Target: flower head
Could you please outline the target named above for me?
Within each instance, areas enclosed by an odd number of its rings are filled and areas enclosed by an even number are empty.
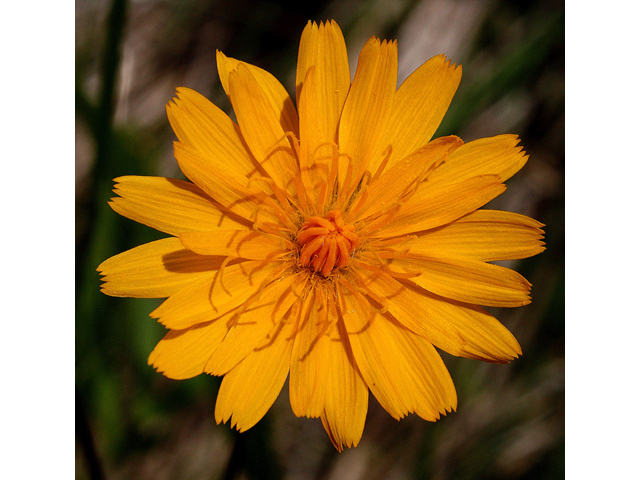
[[[166,110],[176,136],[175,157],[190,182],[156,177],[117,177],[112,207],[118,213],[171,235],[112,257],[99,266],[106,295],[167,299],[151,314],[170,330],[149,356],[149,363],[169,378],[182,379],[205,373],[223,376],[215,410],[216,421],[229,422],[242,432],[262,419],[288,378],[292,411],[298,416],[319,417],[336,448],[358,445],[364,427],[369,389],[392,416],[398,419],[412,412],[431,422],[457,407],[457,398],[452,380],[435,347],[457,356],[504,363],[522,354],[518,342],[483,306],[513,307],[528,304],[530,285],[518,272],[487,262],[528,257],[543,251],[541,224],[523,215],[478,209],[505,190],[504,182],[528,160],[513,134],[463,143],[457,136],[431,139],[448,107],[461,78],[461,69],[440,55],[424,63],[397,89],[397,43],[370,39],[362,49],[352,82],[344,39],[336,22],[309,23],[302,34],[296,77],[297,111],[283,86],[266,71],[218,53],[219,76],[238,120],[237,124],[200,94],[182,87]]]

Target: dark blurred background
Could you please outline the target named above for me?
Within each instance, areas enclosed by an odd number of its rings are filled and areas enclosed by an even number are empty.
[[[555,1],[375,0],[284,2],[249,0],[221,1],[172,0],[124,1],[76,0],[76,478],[88,479],[564,479],[564,3]],[[547,251],[531,259],[506,263],[532,281],[532,305],[516,309],[492,309],[492,313],[512,331],[522,346],[524,356],[508,365],[492,365],[442,354],[458,389],[458,411],[432,424],[412,415],[397,423],[370,397],[369,414],[360,446],[337,454],[317,419],[298,419],[290,411],[287,385],[267,416],[247,433],[238,434],[226,425],[216,426],[213,414],[219,378],[203,375],[187,381],[168,380],[147,365],[147,357],[166,329],[147,316],[160,301],[107,297],[99,292],[98,264],[110,256],[164,235],[116,215],[108,206],[113,178],[122,175],[158,175],[184,179],[172,155],[173,134],[165,115],[165,105],[179,85],[193,88],[230,113],[230,106],[217,79],[215,49],[271,71],[293,94],[298,43],[302,30],[308,20],[336,20],[344,32],[353,72],[360,48],[371,35],[399,41],[399,82],[432,56],[442,53],[464,67],[461,86],[436,136],[456,133],[465,141],[505,133],[517,133],[531,158],[523,170],[507,182],[508,190],[489,206],[527,214],[546,224]]]

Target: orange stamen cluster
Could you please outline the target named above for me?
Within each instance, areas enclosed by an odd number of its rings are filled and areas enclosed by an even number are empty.
[[[334,268],[341,268],[347,265],[351,254],[359,244],[359,239],[354,230],[354,226],[345,224],[341,214],[337,209],[327,212],[324,218],[317,216],[309,217],[303,224],[296,238],[301,248],[299,262],[302,267],[309,266],[326,277],[331,273]]]

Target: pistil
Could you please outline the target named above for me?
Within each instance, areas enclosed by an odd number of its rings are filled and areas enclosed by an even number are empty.
[[[309,267],[326,277],[335,269],[343,268],[348,265],[350,256],[360,243],[353,225],[346,225],[339,210],[331,210],[323,217],[315,216],[308,218],[303,224],[296,238],[300,247],[299,262],[302,267]]]

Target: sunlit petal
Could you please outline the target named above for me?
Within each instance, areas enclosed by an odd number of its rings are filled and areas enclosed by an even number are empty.
[[[339,151],[353,162],[353,181],[358,182],[378,148],[387,129],[390,117],[397,80],[397,42],[380,41],[373,36],[365,45],[360,54],[353,82],[345,103],[340,121],[339,134]],[[343,168],[339,179],[344,183],[346,173]]]
[[[438,353],[429,341],[403,327],[389,314],[382,314],[363,297],[357,293],[345,292],[343,314],[349,341],[352,347],[355,359],[367,385],[380,403],[394,418],[398,419],[414,412],[426,420],[435,421],[440,415],[456,409],[457,399],[452,380]]]
[[[240,63],[229,75],[229,96],[238,120],[241,131],[246,142],[258,163],[270,176],[277,186],[285,190],[289,188],[288,179],[298,171],[298,163],[292,146],[280,119],[282,108],[276,109],[258,81],[244,64]]]
[[[444,55],[439,55],[427,61],[409,76],[402,84],[394,95],[392,112],[388,130],[382,143],[382,151],[389,145],[392,147],[388,161],[390,167],[429,141],[435,132],[444,116],[459,85],[462,73],[462,67],[451,63]],[[383,153],[372,158],[371,171],[375,171],[383,157]]]
[[[313,295],[309,295],[301,311],[296,338],[291,358],[290,399],[294,413],[299,416],[320,417],[332,441],[338,450],[342,450],[343,446],[356,446],[360,440],[366,416],[368,399],[367,388],[355,364],[353,355],[344,327],[329,304],[332,300],[327,299],[319,290]]]
[[[475,140],[465,144],[455,151],[444,165],[433,173],[429,180],[435,184],[448,184],[460,182],[478,175],[494,174],[498,176],[501,182],[505,181],[522,168],[529,159],[520,145],[518,147],[519,140],[516,135],[500,135],[493,137]]]
[[[175,329],[185,329],[202,322],[206,322],[219,317],[237,307],[260,290],[262,283],[273,272],[273,268],[265,267],[262,262],[254,261],[248,261],[225,267],[215,272],[200,277],[172,295],[150,314],[168,328]]]
[[[223,378],[217,398],[215,410],[215,418],[218,423],[223,423],[231,419],[230,424],[241,432],[245,431],[253,426],[263,417],[274,402],[283,386],[289,371],[289,360],[293,343],[295,324],[291,323],[279,323],[274,326],[262,344],[258,346],[227,374]]]
[[[543,234],[540,223],[534,221],[528,217],[508,212],[485,210],[477,210],[443,227],[422,232],[404,242],[402,246],[412,253],[423,255],[450,256],[461,257],[483,261],[505,260],[526,258],[544,251]]]
[[[363,286],[377,298],[389,299],[385,305],[390,313],[403,325],[412,331],[422,336],[439,348],[453,355],[479,359],[492,362],[507,362],[522,353],[519,344],[510,332],[493,317],[479,307],[450,300],[433,294],[417,286],[410,281],[396,280],[383,272],[377,271],[362,276]]]
[[[225,257],[219,256],[202,256],[185,249],[178,238],[169,238],[142,245],[121,253],[102,262],[97,270],[102,274],[102,292],[108,295],[123,297],[152,298],[163,298],[168,297],[202,279],[208,277],[222,265]]]
[[[215,228],[235,228],[246,229],[248,224],[237,217],[233,219],[217,207],[205,193],[192,183],[161,177],[144,177],[128,176],[116,178],[114,192],[119,196],[111,199],[110,206],[119,214],[168,234],[177,235],[182,232],[209,230]]]
[[[511,307],[522,306],[531,302],[529,294],[531,285],[525,278],[513,270],[500,266],[477,261],[453,257],[441,257],[422,255],[407,255],[393,260],[389,264],[392,269],[413,274],[409,280],[431,292],[444,297],[467,303],[488,306]]]
[[[310,194],[315,198],[313,177],[319,175],[328,176],[331,164],[331,158],[338,143],[338,128],[340,117],[351,82],[346,46],[340,29],[335,21],[317,24],[309,22],[302,34],[298,57],[296,85],[297,102],[300,116],[300,145],[302,178],[311,190]]]

